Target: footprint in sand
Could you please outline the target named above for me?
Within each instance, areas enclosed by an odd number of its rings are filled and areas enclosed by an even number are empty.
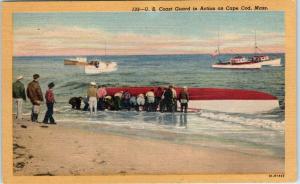
[[[128,172],[124,171],[120,171],[119,174],[126,174]]]
[[[100,162],[97,163],[99,164],[105,164],[107,162],[103,160]]]
[[[25,163],[23,162],[19,162],[16,164],[16,168],[23,168],[25,165]]]
[[[27,128],[27,126],[25,125],[21,125],[21,128]]]

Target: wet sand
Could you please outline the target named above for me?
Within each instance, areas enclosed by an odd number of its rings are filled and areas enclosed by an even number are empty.
[[[260,156],[213,148],[178,144],[171,142],[139,137],[134,137],[118,135],[111,133],[91,131],[91,130],[84,128],[85,124],[77,124],[73,128],[72,123],[62,122],[56,125],[34,124],[28,120],[14,120],[14,143],[13,147],[14,159],[14,175],[96,175],[119,174],[218,174],[229,173],[233,174],[237,173],[241,174],[246,173],[265,173],[284,172],[284,159],[270,156]]]

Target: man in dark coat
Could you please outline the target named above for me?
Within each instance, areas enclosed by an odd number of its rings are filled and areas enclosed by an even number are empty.
[[[172,112],[173,102],[173,97],[172,86],[169,86],[169,88],[167,88],[164,94],[165,106],[166,104],[167,110],[168,112]]]
[[[33,77],[33,81],[28,84],[27,89],[27,96],[30,100],[33,106],[32,108],[31,121],[34,122],[38,122],[38,116],[40,109],[40,104],[44,101],[43,98],[42,90],[41,89],[38,81],[39,79],[39,74],[34,74]]]

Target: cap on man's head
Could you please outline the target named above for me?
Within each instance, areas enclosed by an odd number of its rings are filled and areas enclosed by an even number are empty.
[[[17,80],[19,80],[23,79],[23,76],[21,75],[19,76],[18,76]]]
[[[56,85],[52,82],[48,84],[49,89],[50,88],[52,88]]]
[[[91,82],[90,85],[95,86],[96,86],[96,83],[95,82]]]
[[[33,79],[38,79],[40,77],[39,74],[34,74],[33,77]]]

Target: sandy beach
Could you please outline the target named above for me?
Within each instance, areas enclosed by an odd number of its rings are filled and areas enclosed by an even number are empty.
[[[240,173],[265,173],[284,172],[284,158],[278,158],[270,156],[258,156],[254,154],[247,154],[238,152],[207,147],[203,147],[180,144],[163,140],[152,139],[140,137],[120,135],[107,132],[102,132],[92,131],[96,128],[100,128],[106,126],[97,124],[89,125],[77,123],[61,122],[56,125],[35,124],[27,120],[14,120],[14,141],[13,145],[14,161],[14,175],[21,175],[96,175],[119,174],[186,174],[190,173],[205,174]],[[207,145],[211,144],[207,141]]]

